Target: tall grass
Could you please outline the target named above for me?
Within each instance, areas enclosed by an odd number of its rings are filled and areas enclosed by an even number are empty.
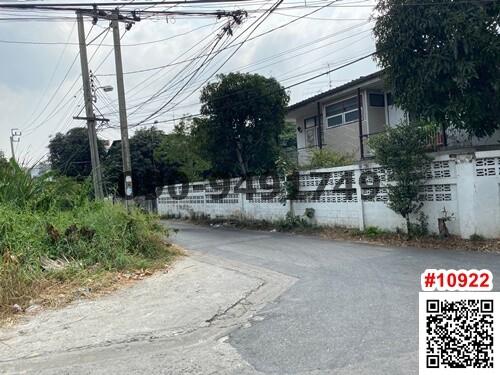
[[[69,179],[49,175],[39,178],[31,178],[27,172],[12,161],[8,163],[0,163],[0,314],[10,310],[13,304],[26,305],[35,297],[40,285],[52,278],[57,277],[61,270],[51,270],[43,264],[49,260],[60,261],[66,265],[65,272],[68,268],[86,270],[120,270],[146,267],[159,259],[168,260],[172,255],[165,243],[166,229],[160,225],[157,218],[134,209],[128,212],[124,207],[107,202],[95,202],[91,200],[88,186],[79,184]]]

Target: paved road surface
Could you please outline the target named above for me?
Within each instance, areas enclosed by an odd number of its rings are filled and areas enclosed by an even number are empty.
[[[27,316],[16,326],[0,329],[0,374],[135,374],[204,375],[208,374],[239,375],[254,375],[259,374],[242,359],[234,348],[226,342],[228,334],[258,318],[258,311],[268,302],[274,300],[292,285],[295,279],[256,267],[241,265],[211,256],[193,255],[177,260],[168,273],[160,273],[110,295],[92,300],[80,300],[62,309],[43,312],[33,316]]]
[[[427,268],[490,268],[495,276],[500,277],[500,259],[498,255],[434,250],[389,248],[278,233],[247,231],[197,226],[177,222],[171,224],[179,229],[173,240],[191,250],[190,256],[179,260],[167,274],[161,273],[115,293],[95,300],[81,300],[63,309],[28,316],[16,326],[0,329],[0,374],[81,374],[260,375],[264,374],[329,375],[368,375],[417,374],[417,307],[420,273]]]
[[[180,223],[172,223],[180,231],[173,239],[186,248],[265,268],[298,278],[297,282],[276,300],[268,304],[259,314],[264,319],[247,328],[241,328],[231,333],[228,341],[251,366],[264,373],[294,374],[299,373],[318,373],[375,374],[417,374],[418,326],[417,310],[420,275],[426,268],[460,269],[489,268],[498,279],[496,291],[500,282],[500,256],[491,254],[438,250],[384,247],[345,242],[329,241],[307,236],[196,226]]]

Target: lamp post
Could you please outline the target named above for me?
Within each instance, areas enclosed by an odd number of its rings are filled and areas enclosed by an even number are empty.
[[[105,92],[111,92],[114,90],[113,86],[109,85],[102,86],[96,87],[93,86],[93,81],[92,83],[92,94],[93,102],[96,103],[97,101],[97,90],[101,90]]]

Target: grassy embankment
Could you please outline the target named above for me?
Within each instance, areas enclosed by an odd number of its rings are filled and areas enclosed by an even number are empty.
[[[163,267],[178,253],[165,240],[168,232],[159,222],[158,218],[133,209],[130,213],[121,205],[114,205],[109,202],[94,202],[89,197],[89,188],[66,178],[32,178],[13,162],[0,164],[0,320],[18,310],[26,308],[33,304],[50,304],[50,294],[64,290],[64,286],[94,288],[111,284],[114,279],[110,276],[125,272]],[[65,292],[72,293],[66,287]]]

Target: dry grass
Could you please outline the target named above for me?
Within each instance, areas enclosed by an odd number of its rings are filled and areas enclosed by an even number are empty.
[[[55,309],[63,307],[78,299],[94,299],[111,293],[119,289],[128,287],[158,272],[169,272],[176,258],[185,255],[185,251],[177,245],[168,244],[169,256],[152,262],[146,268],[117,271],[105,270],[97,267],[82,269],[77,272],[69,272],[62,270],[49,274],[45,277],[34,282],[27,288],[25,283],[21,282],[12,290],[23,290],[26,294],[19,296],[17,304],[24,310],[16,313],[12,310],[0,310],[0,327],[12,325],[21,318],[31,313],[29,307],[35,308],[33,313],[48,309]],[[0,280],[10,280],[14,283],[17,273],[13,271],[12,278],[1,278]]]
[[[444,238],[434,235],[421,236],[410,239],[403,233],[397,233],[386,231],[376,228],[370,228],[366,231],[362,231],[355,229],[341,227],[321,226],[308,226],[300,225],[288,228],[280,223],[274,223],[269,221],[249,220],[243,220],[236,218],[221,219],[223,218],[213,219],[204,217],[188,220],[191,222],[197,224],[217,226],[225,226],[237,228],[269,231],[271,230],[284,232],[319,236],[323,238],[335,240],[341,240],[372,244],[384,246],[407,247],[411,247],[433,249],[450,249],[471,251],[492,252],[500,252],[500,239],[479,239],[473,240],[460,238],[457,236],[451,236]],[[375,231],[369,229],[376,229]]]
[[[40,304],[50,305],[73,298],[68,296],[60,290],[75,288],[99,288],[112,284],[113,274],[148,270],[169,262],[175,257],[171,247],[165,243],[170,231],[159,222],[158,217],[134,208],[127,209],[121,205],[115,205],[108,201],[95,201],[92,197],[89,183],[81,184],[69,178],[47,175],[33,179],[28,172],[13,161],[7,162],[0,157],[0,315],[4,317]],[[51,299],[55,295],[60,295],[59,299]]]
[[[404,247],[409,247],[433,249],[448,249],[472,251],[493,252],[500,252],[500,239],[487,239],[476,241],[461,238],[457,236],[451,236],[444,238],[437,236],[431,235],[407,239],[405,234],[401,234],[389,232],[384,232],[375,236],[364,233],[357,230],[335,227],[323,227],[314,232],[324,238],[338,240],[343,240],[374,244],[383,246]]]

